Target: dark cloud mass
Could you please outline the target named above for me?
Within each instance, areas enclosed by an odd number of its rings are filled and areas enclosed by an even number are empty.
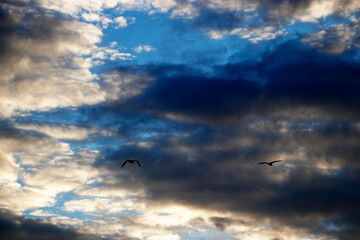
[[[229,119],[240,119],[250,117],[285,117],[322,118],[322,116],[327,115],[337,118],[359,117],[360,93],[360,85],[356,78],[360,73],[357,62],[349,62],[347,58],[318,53],[297,41],[293,41],[278,46],[273,52],[264,54],[261,62],[245,63],[230,63],[226,65],[216,67],[216,75],[209,77],[188,67],[180,65],[166,65],[152,66],[148,68],[151,74],[155,75],[157,80],[141,95],[132,99],[119,108],[129,106],[133,109],[139,108],[159,112],[172,112],[186,117],[227,124]],[[309,115],[304,115],[301,111],[308,111]]]
[[[136,146],[127,147],[117,152],[107,153],[110,160],[106,163],[114,172],[121,182],[127,182],[127,186],[135,188],[145,187],[151,200],[158,202],[177,202],[203,208],[251,214],[257,218],[271,217],[273,224],[286,225],[299,229],[305,227],[311,234],[322,234],[340,239],[358,239],[359,205],[360,196],[355,189],[359,189],[359,162],[360,130],[358,125],[360,86],[357,77],[360,73],[357,62],[349,62],[346,55],[336,56],[319,53],[298,42],[289,42],[279,46],[272,52],[264,54],[261,62],[247,63],[233,63],[217,67],[216,76],[206,77],[184,66],[152,66],[147,69],[158,78],[143,94],[126,102],[133,109],[151,112],[165,116],[170,112],[179,118],[175,122],[186,118],[198,123],[191,128],[177,128],[178,136],[167,133],[150,138],[152,148],[142,149]],[[120,160],[128,154],[144,160],[143,168],[137,173],[131,171],[131,175],[136,174],[136,180],[119,172]],[[232,220],[214,217],[210,219],[217,228],[223,230],[232,225]],[[280,159],[284,162],[275,167],[259,166],[256,162]],[[107,110],[114,114],[126,106],[114,105]],[[250,77],[258,75],[257,82]]]
[[[47,223],[45,221],[25,218],[14,214],[7,210],[0,210],[0,235],[1,239],[12,240],[63,240],[67,239],[80,240],[91,240],[100,239],[93,236],[82,234],[77,232],[76,230],[63,228],[53,224]]]

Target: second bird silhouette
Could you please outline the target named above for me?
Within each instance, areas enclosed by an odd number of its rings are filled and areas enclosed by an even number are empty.
[[[269,164],[267,165],[272,166],[272,164],[278,162],[283,162],[280,160],[275,160],[277,161],[267,162],[262,162],[257,164]]]
[[[140,162],[137,160],[126,159],[126,160],[122,165],[121,167],[122,169],[124,165],[129,162],[130,163],[135,163],[136,162],[139,166],[140,168]]]

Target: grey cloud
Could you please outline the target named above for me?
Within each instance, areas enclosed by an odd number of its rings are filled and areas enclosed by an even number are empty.
[[[142,168],[135,171],[131,169],[120,170],[121,161],[110,160],[107,164],[119,181],[130,187],[140,186],[146,188],[148,200],[161,203],[174,202],[185,204],[194,207],[222,211],[229,211],[238,216],[248,213],[257,219],[270,218],[273,225],[285,225],[297,228],[305,227],[309,233],[320,234],[336,237],[351,232],[348,236],[354,239],[359,236],[355,231],[358,227],[355,213],[360,211],[357,205],[360,196],[355,189],[359,188],[358,165],[351,164],[354,159],[343,156],[335,156],[327,150],[347,139],[346,146],[351,146],[354,151],[359,143],[357,135],[360,131],[355,128],[349,130],[336,128],[337,123],[321,123],[322,126],[327,125],[330,130],[313,128],[309,133],[306,126],[299,128],[300,122],[288,123],[289,132],[282,133],[282,127],[280,123],[276,129],[260,131],[249,128],[243,121],[237,131],[215,130],[198,129],[185,137],[159,136],[153,139],[154,147],[143,152],[134,146],[132,150],[120,150],[112,155],[111,159],[120,159],[131,152],[138,153],[137,157],[142,160]],[[223,230],[235,223],[233,219],[215,218],[210,219],[216,227]],[[257,162],[276,159],[280,157],[285,161],[276,167],[260,166]],[[326,219],[332,224],[341,228],[336,232],[328,232],[327,226],[322,224],[321,219]],[[333,216],[339,216],[340,222],[331,220]],[[321,164],[330,164],[323,168]],[[338,166],[332,169],[331,165]]]
[[[117,180],[132,189],[146,189],[148,201],[164,204],[173,202],[204,209],[230,212],[237,216],[248,214],[258,220],[268,218],[271,226],[288,226],[294,229],[306,229],[307,233],[343,239],[342,235],[354,239],[359,238],[357,221],[359,194],[353,190],[359,188],[359,164],[357,160],[359,140],[359,100],[358,69],[356,63],[350,63],[347,59],[354,57],[351,53],[336,55],[320,54],[298,41],[289,41],[260,56],[257,62],[241,62],[215,67],[213,76],[208,77],[185,65],[142,66],[143,70],[156,77],[155,81],[141,94],[121,104],[115,104],[103,110],[106,114],[120,114],[127,109],[169,118],[167,124],[174,134],[152,129],[156,133],[146,139],[152,142],[151,148],[144,149],[136,145],[127,145],[115,151],[106,149],[102,152],[106,160],[98,162],[99,166],[106,166]],[[134,156],[143,162],[141,169],[120,169],[121,160],[127,156]],[[235,223],[233,219],[211,218],[212,223],[220,229],[230,229]],[[275,167],[263,167],[256,163],[283,158],[284,162]],[[129,133],[125,138],[131,142],[132,137]],[[331,230],[331,224],[339,230]],[[172,127],[177,125],[176,131]]]
[[[290,41],[280,45],[273,51],[262,54],[257,62],[243,61],[213,67],[214,74],[208,77],[201,72],[185,65],[166,65],[142,66],[143,70],[156,79],[140,94],[122,103],[115,103],[103,111],[116,113],[120,110],[142,111],[160,116],[181,120],[187,119],[205,123],[223,125],[243,119],[255,117],[294,118],[306,118],[319,119],[335,117],[341,119],[358,118],[360,113],[358,108],[360,87],[356,77],[360,74],[356,63],[349,63],[347,59],[355,57],[350,53],[339,56],[323,54],[317,52],[298,41]]]
[[[279,1],[277,0],[265,1],[261,0],[253,1],[243,1],[229,0],[227,1],[212,0],[208,1],[201,1],[184,4],[180,0],[174,11],[179,12],[185,12],[184,17],[190,17],[199,28],[205,30],[210,38],[219,39],[229,35],[237,35],[240,37],[249,39],[251,42],[256,43],[263,40],[269,40],[269,37],[260,37],[271,35],[271,40],[286,33],[282,26],[293,25],[294,22],[309,22],[321,25],[326,18],[330,16],[335,16],[340,23],[347,18],[357,13],[357,10],[360,6],[359,2],[355,0],[347,1],[332,1],[324,0],[320,1],[314,0],[297,0],[293,1],[283,0]],[[332,35],[332,39],[328,40],[325,44],[329,46],[324,51],[332,53],[340,53],[344,51],[348,45],[357,47],[356,41],[348,41],[348,29],[340,31],[328,29],[326,35]],[[317,46],[321,49],[325,48],[320,41],[311,43],[313,46]],[[319,38],[319,33],[315,33],[307,38]],[[252,38],[246,37],[250,34],[256,34]],[[259,26],[267,26],[266,30]]]
[[[302,41],[317,49],[322,52],[333,54],[338,54],[353,48],[355,47],[359,47],[358,40],[360,36],[359,28],[360,26],[360,19],[353,18],[349,23],[345,24],[334,25],[327,28],[319,32],[312,33],[302,38]]]
[[[230,225],[233,221],[232,219],[220,217],[211,217],[210,220],[216,227],[223,231],[225,230],[228,225]]]
[[[75,229],[64,228],[48,223],[41,220],[31,219],[16,215],[7,210],[0,210],[0,236],[2,239],[13,240],[62,240],[66,239],[83,240],[90,240],[101,239],[94,236],[78,233]]]

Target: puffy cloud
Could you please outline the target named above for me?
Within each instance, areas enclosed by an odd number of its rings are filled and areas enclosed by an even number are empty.
[[[111,46],[109,47],[100,47],[95,50],[92,55],[92,58],[95,60],[112,60],[110,61],[120,60],[124,61],[128,60],[132,60],[136,57],[129,53],[120,52],[118,49],[114,48],[117,46]]]
[[[120,17],[116,17],[114,20],[117,25],[116,28],[126,27],[128,25],[127,20],[122,16],[118,16]]]
[[[93,21],[100,21],[100,15],[95,13],[86,13],[86,12],[82,14],[82,18],[86,21],[92,22]]]
[[[193,0],[187,0],[189,1],[185,1],[181,2],[180,0],[180,5],[179,3],[173,11],[172,9],[171,16],[173,18],[185,18],[192,19],[198,16],[199,13],[197,8],[195,7],[193,3],[197,1]]]
[[[152,6],[158,11],[163,12],[167,12],[167,11],[177,5],[175,0],[152,0],[151,2],[151,6]],[[150,11],[150,13],[153,13],[155,11]]]
[[[270,13],[272,17],[277,18],[289,20],[291,22],[297,21],[310,22],[317,22],[333,14],[344,16],[348,16],[358,11],[360,6],[359,2],[354,0],[348,1],[342,1],[338,0],[334,1],[326,0],[310,0],[306,1],[271,1],[270,5],[272,4]]]
[[[88,185],[98,180],[99,170],[91,166],[98,153],[84,149],[74,153],[70,148],[69,144],[58,142],[55,139],[43,136],[32,136],[26,132],[10,127],[2,128],[0,135],[1,151],[0,166],[7,173],[2,175],[0,189],[1,195],[0,200],[0,204],[5,207],[17,212],[43,207],[49,207],[56,203],[56,197],[58,193],[84,188]]]
[[[33,168],[32,173],[24,173],[23,180],[26,185],[40,188],[49,195],[54,196],[61,192],[67,192],[84,187],[86,185],[94,182],[98,176],[98,170],[92,168],[92,167],[80,164],[69,162],[68,161],[58,164],[54,164],[54,166],[50,166]]]
[[[20,167],[15,161],[15,160],[11,154],[1,151],[0,152],[0,168],[3,174],[0,177],[0,185],[13,182],[16,182],[18,175],[20,171]]]
[[[138,47],[134,48],[134,51],[138,53],[141,53],[142,51],[149,52],[157,50],[152,47],[148,45],[139,45]]]
[[[353,47],[359,47],[360,45],[358,41],[360,37],[359,27],[360,25],[360,20],[354,17],[353,17],[349,23],[345,24],[333,25],[318,32],[312,33],[307,35],[302,38],[302,41],[317,49],[322,52],[333,54],[337,54],[342,53],[347,50]]]
[[[58,107],[79,106],[85,104],[94,104],[105,100],[105,98],[89,69],[92,65],[91,59],[84,56],[96,49],[96,45],[100,40],[102,33],[96,26],[71,20],[64,20],[51,15],[40,15],[29,13],[25,22],[23,18],[27,5],[20,7],[13,7],[5,3],[4,7],[2,30],[0,35],[3,55],[0,67],[2,74],[0,78],[1,85],[0,89],[1,108],[5,110],[1,115],[6,118],[19,111],[45,110]]]
[[[129,53],[123,53],[116,49],[96,46],[101,40],[102,33],[100,29],[93,25],[71,20],[62,19],[50,14],[41,15],[30,12],[27,16],[27,21],[23,21],[26,7],[31,7],[25,4],[16,7],[6,3],[2,6],[4,10],[0,36],[0,41],[3,47],[2,57],[0,68],[3,74],[0,78],[1,111],[0,115],[6,118],[16,115],[20,115],[30,111],[46,111],[50,109],[68,107],[75,107],[100,103],[109,99],[114,100],[118,97],[112,93],[107,97],[107,91],[102,90],[95,75],[89,70],[96,64],[101,64],[106,60],[131,60],[135,57]],[[111,80],[107,77],[105,81],[108,87],[111,82],[117,82],[112,88],[120,95],[127,95],[128,91],[138,92],[139,88],[132,90],[126,88],[127,93],[121,93],[117,80]],[[145,51],[150,50],[146,46]]]
[[[133,210],[140,211],[144,209],[133,200],[116,198],[90,198],[92,199],[87,199],[67,201],[64,205],[64,210],[72,212],[74,211],[87,212],[94,212],[98,213],[101,212],[116,213],[126,211],[135,211]]]

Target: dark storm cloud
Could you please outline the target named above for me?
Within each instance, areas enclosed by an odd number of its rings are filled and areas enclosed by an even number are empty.
[[[9,211],[5,210],[0,210],[0,239],[13,240],[57,240],[72,239],[76,240],[101,239],[96,237],[79,233],[75,230],[63,228],[40,220],[34,219],[30,219],[23,217],[15,215]]]
[[[260,62],[248,62],[230,63],[226,65],[215,67],[215,72],[211,77],[200,71],[184,65],[172,65],[144,66],[142,68],[157,79],[138,96],[125,102],[111,105],[109,111],[118,111],[115,109],[126,109],[134,111],[148,111],[160,114],[173,113],[185,118],[194,119],[205,122],[211,122],[219,124],[250,117],[285,117],[320,118],[324,115],[339,118],[359,117],[360,91],[360,84],[357,78],[360,74],[358,63],[347,60],[354,57],[351,51],[339,56],[321,54],[297,41],[291,41],[277,47],[273,52],[262,54]]]
[[[255,82],[244,80],[234,81],[230,81],[222,79],[213,78],[208,78],[200,76],[191,76],[181,75],[165,79],[159,79],[158,84],[154,88],[149,90],[149,95],[144,95],[148,101],[144,104],[152,108],[152,104],[161,110],[178,112],[190,116],[203,115],[208,117],[212,116],[220,118],[225,115],[237,113],[239,114],[250,111],[252,102],[256,101],[260,94],[260,86]]]

